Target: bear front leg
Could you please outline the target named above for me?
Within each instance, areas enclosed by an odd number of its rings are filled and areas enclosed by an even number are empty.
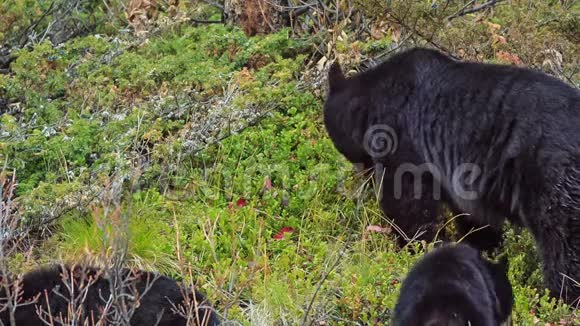
[[[501,245],[503,234],[500,226],[485,225],[476,220],[474,217],[467,215],[459,215],[460,213],[453,212],[454,216],[456,216],[455,221],[455,225],[457,229],[458,237],[462,243],[466,243],[475,248],[481,251],[492,252]]]
[[[561,298],[566,302],[572,305],[578,303],[580,296],[580,212],[575,216],[569,216],[568,223],[557,224],[547,223],[537,228],[533,233],[539,233],[536,237],[537,245],[541,253],[544,278],[544,282],[546,286],[550,291],[551,295],[557,298]],[[555,221],[562,220],[562,215],[558,216],[547,216],[544,221]]]
[[[381,180],[380,194],[380,200],[381,208],[385,216],[391,219],[399,230],[395,231],[399,233],[398,244],[403,247],[410,240],[424,240],[428,242],[435,240],[439,227],[438,222],[442,215],[442,203],[438,195],[434,191],[434,186],[432,180],[432,176],[428,174],[423,175],[420,187],[415,183],[412,175],[405,175],[397,179],[394,174],[385,173]],[[439,238],[444,237],[443,230],[439,234]]]
[[[531,231],[536,241],[536,246],[541,254],[543,263],[544,281],[552,296],[559,298],[572,305],[577,304],[580,299],[580,162],[576,165],[565,169],[560,169],[561,175],[558,182],[553,184],[551,189],[543,194],[540,200],[533,201],[535,205],[526,210],[528,219],[522,218]],[[531,214],[535,212],[542,212],[536,218]]]

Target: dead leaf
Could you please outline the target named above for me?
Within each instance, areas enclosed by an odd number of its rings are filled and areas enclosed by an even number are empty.
[[[399,26],[394,26],[396,27],[392,27],[391,37],[393,41],[393,42],[398,43],[401,39],[402,32],[402,28]]]
[[[135,34],[137,34],[145,32],[151,20],[157,16],[157,5],[156,0],[130,0],[125,13],[130,25],[133,27]]]
[[[370,34],[373,39],[378,40],[383,39],[387,33],[385,23],[381,21],[374,23],[371,26],[370,30]]]
[[[324,71],[324,69],[328,60],[326,56],[323,56],[317,63],[317,67],[318,71]]]
[[[390,233],[391,230],[390,227],[384,227],[384,228],[378,225],[368,225],[366,229],[367,232],[386,233]]]
[[[522,65],[522,62],[520,58],[515,54],[510,53],[506,51],[498,51],[496,55],[499,60],[506,63],[518,65]]]

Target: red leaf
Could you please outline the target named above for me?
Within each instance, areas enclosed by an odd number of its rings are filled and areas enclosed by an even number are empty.
[[[291,227],[283,227],[277,234],[273,235],[273,239],[278,240],[284,239],[284,237],[285,233],[293,233],[294,231],[295,230]]]
[[[265,177],[263,188],[266,192],[266,190],[271,190],[273,188],[272,183],[269,177]]]
[[[506,51],[497,51],[497,56],[499,60],[504,62],[516,65],[522,65],[521,59],[515,54],[510,53]]]
[[[240,197],[235,203],[235,207],[233,202],[230,202],[227,207],[228,207],[229,210],[233,210],[235,208],[240,208],[245,207],[248,203],[246,199],[242,197]]]
[[[244,198],[242,197],[238,199],[236,203],[236,206],[242,208],[240,207],[245,207],[247,204],[247,200]]]

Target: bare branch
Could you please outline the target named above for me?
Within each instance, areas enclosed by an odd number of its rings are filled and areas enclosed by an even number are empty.
[[[194,19],[190,19],[193,23],[198,24],[222,24],[223,22],[222,20],[216,21],[218,20],[204,20]]]
[[[220,10],[224,11],[224,5],[220,3],[216,2],[212,0],[201,0],[204,2],[210,5],[220,9]]]
[[[304,314],[304,315],[301,326],[306,326],[307,324],[308,316],[312,307],[316,297],[321,287],[328,277],[338,265],[342,259],[344,252],[341,251],[338,257],[335,262],[325,274],[318,284],[316,289],[314,293]]]
[[[19,47],[21,48],[25,46],[28,40],[29,35],[29,31],[34,30],[42,20],[54,12],[57,8],[55,8],[55,3],[53,0],[50,5],[37,20],[27,27],[21,35],[20,40],[20,45]]]
[[[450,57],[457,60],[460,59],[455,55],[448,49],[434,41],[433,37],[429,37],[420,32],[415,28],[408,25],[401,19],[396,16],[392,13],[391,13],[389,17],[391,17],[389,19],[405,28],[406,29],[412,32],[413,34],[418,36],[439,50],[445,53]]]
[[[446,18],[450,21],[455,18],[466,15],[467,14],[472,13],[483,10],[487,8],[492,7],[499,3],[503,1],[504,0],[491,0],[487,2],[480,5],[475,6],[472,8],[468,9],[466,8],[470,6],[471,5],[476,1],[471,1],[465,6],[457,13]]]

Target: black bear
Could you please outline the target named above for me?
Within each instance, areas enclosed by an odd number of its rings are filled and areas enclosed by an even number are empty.
[[[136,270],[123,269],[116,285],[111,284],[112,277],[105,275],[104,270],[90,267],[51,265],[25,274],[20,281],[8,282],[8,278],[3,278],[0,291],[0,319],[3,325],[11,325],[11,316],[8,300],[12,302],[14,322],[18,325],[40,326],[52,321],[58,324],[118,324],[171,326],[202,325],[206,326],[219,325],[219,320],[202,294],[180,285],[174,280],[158,274]],[[124,302],[115,306],[111,289],[114,285],[116,298]]]
[[[546,284],[555,296],[562,292],[568,302],[580,297],[580,288],[573,286],[569,279],[580,280],[580,90],[545,74],[519,67],[455,61],[435,50],[417,48],[402,52],[370,70],[349,78],[344,76],[337,63],[329,71],[329,89],[324,109],[325,126],[337,149],[351,162],[384,171],[381,205],[385,213],[408,235],[412,235],[439,215],[441,203],[447,203],[455,213],[467,213],[469,218],[460,218],[462,230],[490,225],[468,237],[467,242],[482,250],[501,239],[501,226],[506,218],[513,223],[527,227],[533,235],[541,253]]]
[[[506,261],[499,263],[493,263],[482,258],[479,251],[468,245],[448,245],[438,248],[424,256],[410,271],[403,282],[398,300],[393,313],[393,326],[497,326],[506,323],[511,314],[513,302],[512,288],[506,274]]]

